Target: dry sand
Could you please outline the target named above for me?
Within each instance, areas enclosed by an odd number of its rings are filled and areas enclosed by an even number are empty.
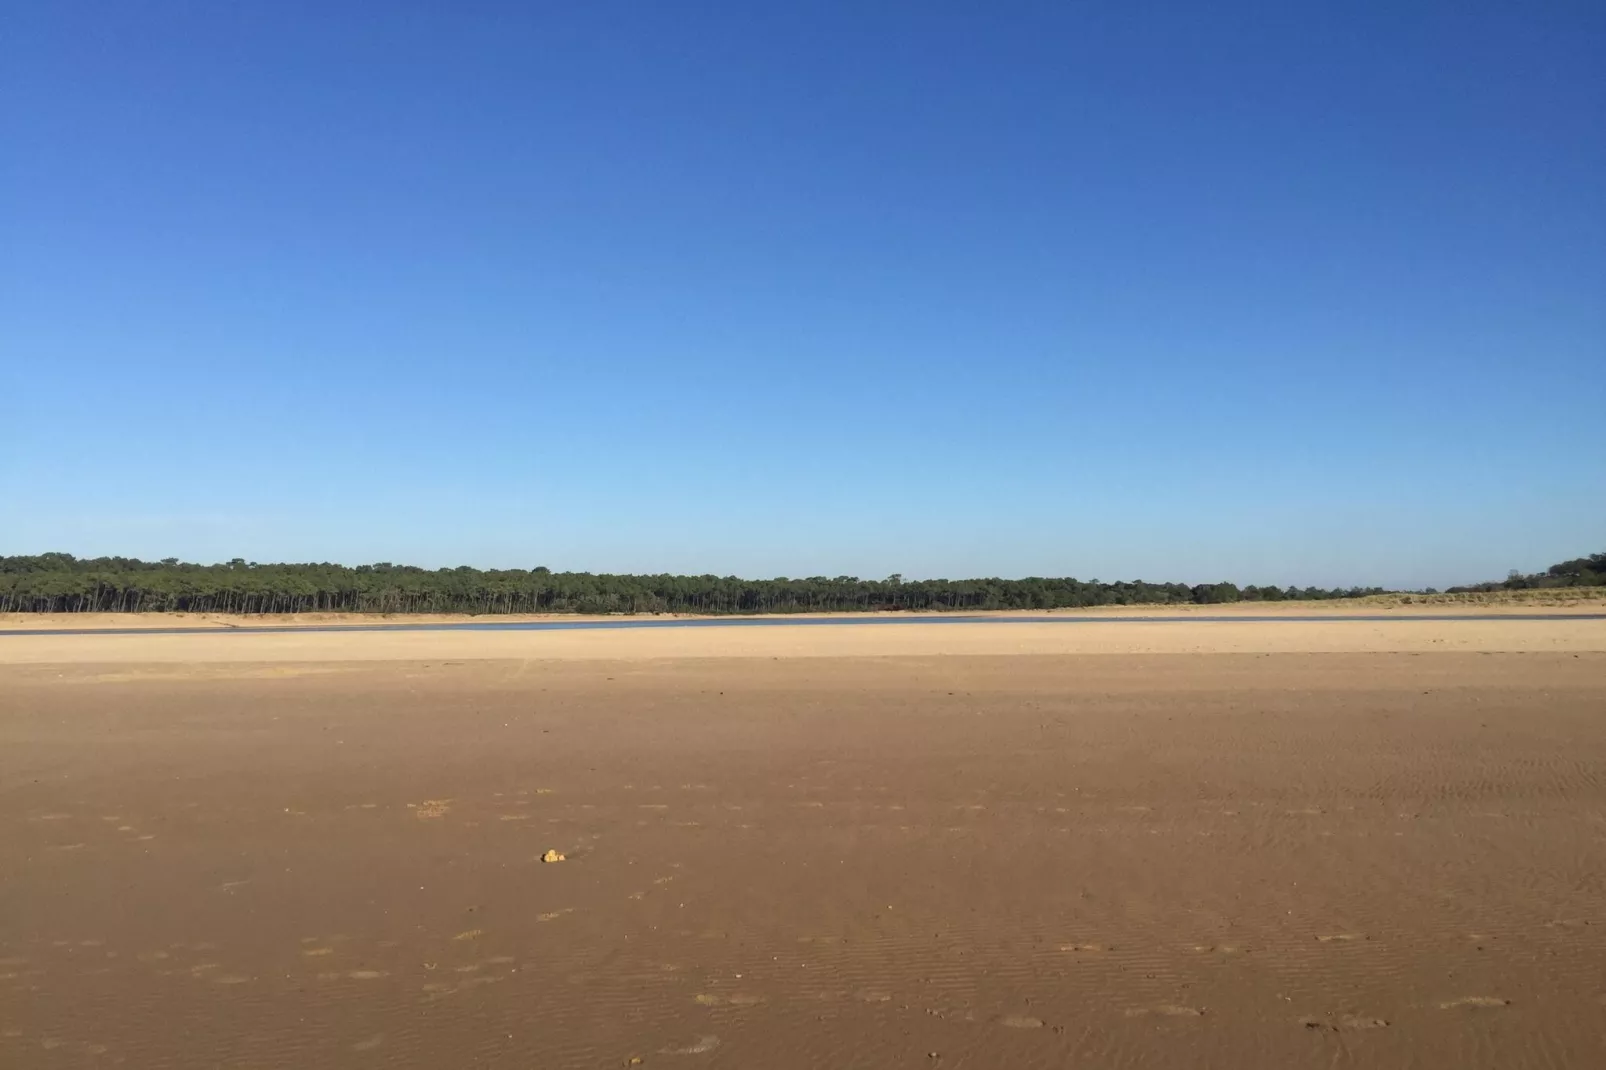
[[[1246,653],[1606,651],[1606,620],[1559,617],[1543,620],[1452,620],[1217,622],[1066,621],[1043,623],[1001,620],[982,623],[874,623],[524,631],[292,631],[259,633],[32,635],[0,635],[0,665],[33,663],[238,664],[430,660],[540,659],[581,660],[715,658],[809,658],[996,655]]]
[[[1606,1056],[1606,621],[1275,625],[914,625],[586,633],[4,637],[0,649],[0,1065],[172,1067],[699,1067],[1595,1066]]]

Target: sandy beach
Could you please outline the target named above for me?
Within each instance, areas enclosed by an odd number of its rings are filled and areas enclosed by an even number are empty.
[[[1606,621],[1558,615],[1544,620],[1471,619],[1355,621],[1194,621],[1181,617],[1161,622],[1122,620],[1035,622],[1009,620],[931,623],[901,617],[894,623],[811,624],[799,626],[601,629],[566,631],[222,631],[198,634],[13,634],[0,636],[0,664],[111,662],[177,664],[519,659],[593,660],[715,658],[798,658],[1211,653],[1418,653],[1444,651],[1510,652],[1523,651],[1581,652],[1606,650]]]
[[[4,636],[0,648],[0,1064],[23,1067],[1013,1067],[1588,1066],[1606,1061],[1606,722],[1606,621],[1514,621],[827,626],[600,632]]]

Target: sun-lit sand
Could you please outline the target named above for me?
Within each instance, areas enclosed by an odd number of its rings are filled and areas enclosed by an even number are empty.
[[[107,661],[164,663],[376,661],[439,658],[468,659],[579,659],[737,657],[819,657],[1097,654],[1496,651],[1595,651],[1606,649],[1606,621],[1560,617],[1541,621],[1508,620],[1209,622],[1179,619],[1156,623],[1120,620],[1037,623],[1004,620],[975,623],[812,624],[795,626],[603,629],[571,631],[287,631],[246,634],[229,630],[200,634],[8,635],[0,644],[0,664],[35,662],[88,663]]]
[[[815,626],[582,632],[0,636],[0,1066],[542,1067],[1593,1066],[1606,1060],[1606,620]]]

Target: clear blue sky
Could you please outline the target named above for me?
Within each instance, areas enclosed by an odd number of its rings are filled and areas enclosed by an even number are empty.
[[[1599,3],[766,3],[276,3],[12,3],[0,50],[0,551],[693,572],[752,575],[1021,575],[1443,586],[1606,548],[1606,7]]]

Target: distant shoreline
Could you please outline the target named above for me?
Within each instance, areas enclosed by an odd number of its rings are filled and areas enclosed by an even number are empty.
[[[1606,588],[1556,588],[1536,590],[1425,595],[1378,595],[1365,598],[1211,604],[1137,604],[1008,610],[891,611],[831,611],[808,613],[729,614],[651,613],[583,614],[579,613],[497,614],[318,612],[289,614],[235,614],[152,611],[60,613],[13,612],[0,615],[0,632],[45,629],[102,630],[214,628],[221,632],[237,629],[384,625],[389,624],[508,624],[552,622],[604,622],[624,619],[659,620],[815,619],[845,617],[941,618],[958,616],[996,618],[1060,616],[1067,617],[1279,617],[1342,616],[1364,613],[1457,617],[1473,611],[1480,615],[1523,614],[1539,608],[1558,615],[1596,613],[1606,609]]]

